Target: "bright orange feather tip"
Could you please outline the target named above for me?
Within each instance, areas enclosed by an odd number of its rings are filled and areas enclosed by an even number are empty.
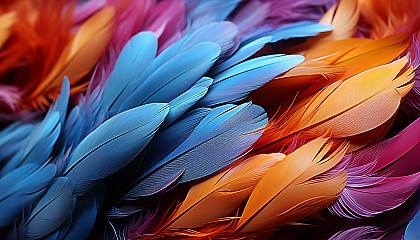
[[[331,169],[338,164],[346,152],[348,145],[344,143],[332,153],[327,155],[332,146],[331,142],[325,145],[329,138],[319,138],[304,145],[286,157],[267,172],[260,180],[251,194],[240,219],[235,226],[236,233],[240,232],[244,233],[262,231],[271,231],[278,227],[286,224],[290,224],[305,217],[309,216],[326,207],[335,200],[346,185],[347,176],[344,169]]]
[[[402,99],[412,87],[413,83],[410,82],[414,75],[411,67],[406,69],[407,59],[403,58],[392,63],[377,67],[358,74],[346,80],[342,80],[335,82],[316,94],[311,98],[291,109],[289,115],[285,115],[281,118],[270,122],[261,138],[254,144],[255,153],[280,150],[284,145],[290,143],[291,136],[301,132],[304,139],[313,139],[322,134],[330,132],[333,139],[344,139],[368,133],[380,127],[393,117],[397,110]],[[365,135],[362,142],[358,142],[349,149],[354,150],[372,142],[372,137],[377,137],[379,133],[377,132],[369,137]]]

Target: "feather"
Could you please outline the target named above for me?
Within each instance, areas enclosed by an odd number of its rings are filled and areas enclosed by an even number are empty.
[[[17,168],[0,178],[0,207],[2,210],[2,214],[0,214],[0,226],[3,227],[10,224],[18,218],[26,208],[40,197],[42,196],[48,183],[52,180],[56,172],[56,167],[53,165],[48,165],[45,167],[39,167],[33,164],[28,164],[21,167]]]
[[[171,228],[194,228],[203,226],[204,224],[212,222],[230,213],[248,198],[255,186],[263,175],[272,167],[284,158],[285,154],[277,153],[275,154],[265,154],[254,156],[243,161],[236,166],[192,187],[186,198],[175,212],[168,225]]]
[[[247,36],[245,43],[249,42],[261,37],[267,36],[271,37],[270,43],[274,43],[283,40],[287,40],[293,38],[299,38],[304,37],[315,36],[322,32],[332,31],[334,28],[333,26],[320,24],[315,22],[305,21],[293,23],[285,25],[275,29],[269,28],[261,28],[257,31],[253,32],[251,35]]]
[[[54,102],[49,111],[50,113],[54,112],[58,112],[58,113],[60,117],[60,123],[61,127],[64,127],[64,125],[67,113],[67,108],[69,103],[70,89],[70,85],[69,80],[67,76],[65,76],[63,81],[62,86],[60,93],[59,98]]]
[[[26,220],[26,238],[31,239],[39,239],[53,232],[66,220],[71,204],[71,197],[73,190],[73,184],[71,180],[63,177],[59,177],[54,180],[45,194],[35,206],[30,215],[28,220]]]
[[[146,169],[156,164],[174,150],[188,138],[192,132],[197,126],[209,113],[212,110],[208,108],[198,108],[189,112],[182,117],[174,123],[169,126],[165,129],[161,131],[157,134],[156,138],[153,138],[147,148],[146,157],[149,160],[144,162],[142,168]],[[162,146],[166,146],[163,149]]]
[[[324,24],[333,25],[334,29],[331,33],[326,36],[322,37],[322,41],[329,40],[335,40],[351,38],[354,34],[358,23],[360,14],[359,11],[359,4],[357,0],[342,0],[337,3],[327,11],[324,16],[320,19],[319,23]]]
[[[140,152],[153,136],[168,113],[168,108],[166,104],[157,103],[146,105],[132,109],[117,115],[105,122],[86,137],[77,147],[73,152],[62,175],[74,180],[74,194],[79,195],[85,192],[89,189],[91,183],[96,180],[104,178],[119,170],[127,164],[135,156]]]
[[[121,108],[122,110],[148,103],[159,102],[169,102],[180,94],[184,92],[190,87],[206,73],[220,54],[220,47],[216,44],[212,42],[203,42],[195,45],[176,56],[164,64],[145,80],[130,96],[125,102]]]
[[[391,139],[386,140],[379,145],[370,147],[372,148],[361,151],[374,152],[374,154],[370,153],[366,160],[371,159],[376,161],[374,168],[370,171],[371,173],[379,171],[384,175],[395,176],[400,176],[409,175],[420,171],[420,165],[414,156],[417,156],[419,151],[420,137],[420,118],[411,124],[406,128]]]
[[[295,55],[269,55],[246,61],[228,69],[214,77],[214,82],[210,87],[208,93],[198,102],[197,106],[213,106],[228,103],[235,103],[245,98],[249,92],[258,88],[269,81],[276,76],[296,66],[304,61],[304,57]]]
[[[325,9],[328,9],[337,1],[333,0],[264,0],[264,2],[270,3],[270,8],[263,25],[268,26],[275,28],[287,24],[306,20],[307,21],[318,21],[322,16],[325,12]]]
[[[170,46],[161,53],[155,60],[148,70],[146,74],[148,76],[152,74],[173,58],[189,49],[190,48],[200,43],[208,42],[212,42],[217,44],[220,46],[219,59],[228,55],[235,50],[235,38],[237,31],[236,26],[230,22],[224,21],[222,22],[217,22],[204,25],[194,30],[187,31],[181,40],[179,40]]]
[[[419,134],[420,120],[417,120],[393,138],[388,139],[370,147],[355,152],[345,157],[350,164],[346,168],[348,176],[348,182],[346,187],[336,203],[330,206],[329,210],[338,215],[349,218],[370,217],[388,210],[395,208],[405,202],[416,190],[420,182],[420,166],[417,161],[418,145],[420,141]]]
[[[187,17],[188,21],[192,22],[197,26],[212,22],[216,22],[225,20],[228,16],[236,7],[242,0],[225,1],[221,0],[210,1],[202,0],[186,0],[187,7],[191,8],[189,12]]]
[[[411,34],[419,31],[419,27],[416,23],[420,20],[420,16],[417,10],[420,6],[419,2],[414,0],[405,1],[400,3],[386,0],[368,0],[360,2],[361,18],[363,21],[359,24],[367,26],[368,25],[369,27],[364,35],[366,35],[371,38],[375,39],[390,35],[396,32],[408,32]]]
[[[369,70],[359,74],[345,81],[337,81],[318,93],[308,102],[303,106],[298,109],[292,110],[292,113],[285,122],[279,122],[281,126],[269,127],[265,133],[256,145],[267,150],[275,148],[282,144],[283,140],[302,130],[306,136],[316,136],[328,131],[332,131],[332,137],[340,139],[353,136],[367,132],[380,126],[385,123],[394,115],[398,108],[402,97],[408,92],[412,85],[409,83],[412,77],[412,69],[410,68],[398,77],[397,75],[408,61],[404,58],[392,63]],[[364,139],[368,144],[372,141],[371,137],[378,137],[374,135],[369,138]]]
[[[34,163],[40,165],[44,164],[47,160],[50,155],[57,140],[59,136],[61,130],[60,117],[58,112],[49,112],[41,122],[36,125],[32,131],[22,147],[4,167],[1,171],[3,175],[17,167],[24,165],[22,164]]]
[[[405,231],[404,236],[404,240],[412,240],[419,239],[420,237],[419,231],[418,230],[420,227],[420,210],[415,216],[409,223]]]
[[[21,149],[23,144],[25,143],[25,139],[29,136],[34,127],[32,124],[26,124],[22,122],[16,122],[3,129],[0,133],[0,163],[6,161],[14,155]]]
[[[395,208],[399,206],[407,200],[416,190],[420,181],[420,173],[400,177],[376,178],[370,177],[367,181],[359,183],[360,186],[351,187],[351,185],[345,188],[336,202],[328,208],[329,210],[335,214],[343,217],[350,218],[370,217]],[[349,172],[349,176],[353,177]]]
[[[0,18],[1,25],[0,26],[0,48],[2,47],[5,42],[6,42],[10,35],[10,29],[16,21],[16,12],[9,12],[1,15]]]
[[[241,47],[230,57],[218,65],[213,68],[211,72],[211,75],[216,75],[237,64],[242,62],[253,55],[260,50],[261,50],[271,39],[270,35],[266,37],[262,37],[255,40]]]
[[[114,9],[109,7],[103,9],[93,16],[87,21],[85,22],[63,51],[57,62],[47,77],[29,96],[29,98],[42,102],[44,97],[41,93],[51,91],[58,87],[59,81],[66,75],[69,77],[71,86],[73,86],[84,76],[91,70],[98,60],[104,49],[110,37],[112,26],[113,25]]]
[[[103,90],[103,95],[101,103],[101,107],[112,116],[117,112],[117,110],[125,99],[141,84],[144,77],[143,74],[145,70],[153,61],[156,56],[157,50],[157,39],[154,33],[150,32],[140,32],[130,39],[130,41],[125,45],[116,62],[113,70]]]
[[[231,21],[237,25],[238,29],[238,36],[244,35],[250,32],[254,29],[264,24],[264,20],[266,20],[271,4],[267,2],[257,1],[250,1],[241,8],[239,8],[238,12],[232,17]]]
[[[185,5],[184,1],[178,1],[166,0],[158,2],[156,6],[152,9],[146,23],[146,30],[155,32],[158,36],[159,40],[159,51],[166,49],[166,47],[171,45],[174,42],[180,39],[184,30],[185,24]]]
[[[17,108],[18,103],[21,101],[22,94],[21,93],[17,87],[8,85],[0,85],[0,109],[11,109],[9,110],[15,111]]]
[[[326,172],[335,166],[341,159],[347,150],[347,146],[343,145],[326,158],[325,154],[330,150],[331,144],[323,147],[328,139],[324,138],[319,138],[306,144],[295,151],[281,161],[262,177],[251,194],[240,219],[235,227],[236,231],[246,232],[270,230],[275,227],[290,223],[312,214],[326,207],[334,201],[345,186],[346,180],[346,173],[341,169],[334,171]]]
[[[124,200],[132,200],[159,192],[164,188],[175,181],[179,183],[187,182],[207,176],[225,167],[239,158],[260,136],[267,121],[265,112],[258,106],[247,103],[238,106],[232,105],[226,105],[213,109],[178,147],[139,177],[137,184],[130,192],[125,195]],[[209,149],[212,149],[212,154],[209,154]]]
[[[65,142],[66,146],[68,147],[72,145],[76,145],[80,143],[88,129],[87,130],[86,122],[85,118],[82,115],[80,106],[75,106],[70,112],[68,115],[67,119],[65,122],[64,130]]]
[[[171,124],[177,119],[198,101],[203,97],[204,97],[208,90],[208,88],[206,87],[195,87],[195,84],[193,87],[177,97],[168,103],[170,109],[168,114],[163,124],[162,123],[162,128],[164,128]]]
[[[89,193],[85,194],[83,198],[79,199],[76,204],[75,208],[73,211],[73,219],[70,228],[66,234],[62,239],[69,240],[76,239],[83,240],[88,238],[92,228],[95,222],[97,213],[99,208],[98,203],[93,193]]]
[[[345,67],[346,71],[342,78],[348,78],[364,71],[389,63],[398,57],[408,48],[409,44],[407,34],[402,33],[375,40],[351,38],[340,40],[322,42],[310,47],[305,53],[305,58],[312,60],[320,60],[334,63],[338,67]]]
[[[336,233],[329,238],[329,240],[347,240],[366,239],[375,239],[371,237],[376,233],[380,232],[381,231],[377,228],[379,227],[371,226],[362,226],[358,227],[352,228],[346,230],[340,231]]]
[[[139,176],[155,165],[173,151],[189,137],[191,133],[196,127],[209,113],[212,109],[204,108],[198,108],[184,114],[181,118],[177,120],[166,128],[161,128],[143,151],[144,157],[140,156],[132,161],[120,171],[115,174],[109,181],[112,185],[113,193],[112,199],[119,199],[131,189],[127,189],[127,183],[135,182]],[[114,205],[108,213],[115,216],[121,216],[119,213],[130,215],[143,209],[137,205],[132,206],[126,202],[116,207]]]

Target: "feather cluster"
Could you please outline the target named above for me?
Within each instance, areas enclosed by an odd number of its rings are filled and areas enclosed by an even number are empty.
[[[385,0],[112,0],[3,0],[0,7],[0,239],[47,239],[51,240],[120,239],[397,239],[413,240],[420,238],[420,3],[416,0],[397,1]]]

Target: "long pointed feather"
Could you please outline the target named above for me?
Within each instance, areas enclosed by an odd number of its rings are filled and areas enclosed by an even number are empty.
[[[105,122],[91,133],[79,144],[70,157],[67,166],[62,174],[75,181],[74,194],[79,195],[86,191],[91,183],[99,179],[104,178],[124,167],[138,152],[140,152],[153,136],[168,113],[168,108],[166,104],[159,103],[146,105],[132,109],[117,115]]]
[[[55,175],[56,171],[56,167],[53,165],[49,165],[40,168],[33,164],[27,164],[12,171],[0,178],[0,207],[3,211],[0,215],[0,226],[3,227],[8,225],[15,221],[24,210],[27,207],[39,198],[44,192],[45,188]]]
[[[190,87],[206,73],[220,54],[220,47],[216,44],[212,42],[204,42],[195,45],[184,52],[174,57],[159,68],[151,75],[136,89],[124,103],[120,110],[127,109],[144,104],[156,102],[163,102],[167,103],[180,94],[186,91]]]
[[[71,197],[73,190],[73,186],[72,181],[67,178],[60,177],[55,179],[45,194],[33,209],[29,218],[26,222],[26,238],[31,239],[39,239],[51,233],[55,230],[66,220],[71,204]]]
[[[279,154],[265,154],[254,156],[243,161],[238,165],[207,180],[192,187],[186,198],[171,219],[168,227],[173,228],[194,228],[203,226],[204,224],[212,222],[228,214],[238,207],[242,202],[248,198],[255,186],[268,170],[284,158],[286,155],[278,153]]]
[[[144,72],[154,59],[157,53],[157,39],[154,33],[150,32],[140,32],[140,33],[131,38],[129,42],[125,45],[116,62],[113,70],[103,90],[103,99],[100,105],[107,111],[111,111],[111,117],[113,112],[117,110],[124,100],[141,84]]]
[[[213,109],[199,124],[188,137],[185,141],[158,163],[152,167],[140,177],[138,183],[123,199],[136,199],[142,196],[150,195],[158,192],[175,180],[179,183],[190,181],[207,176],[225,167],[234,161],[256,141],[261,134],[264,127],[267,121],[265,113],[262,108],[249,103],[245,103],[239,106],[231,105],[226,105]],[[209,149],[213,150],[210,156]]]
[[[345,186],[347,176],[342,169],[326,173],[338,163],[344,155],[347,147],[343,146],[327,157],[324,157],[332,145],[323,146],[328,139],[324,138],[319,138],[308,143],[290,154],[263,176],[251,194],[240,219],[235,228],[238,231],[244,232],[270,230],[275,227],[298,220],[326,207],[336,199],[341,191]]]
[[[222,104],[238,102],[243,99],[252,91],[262,86],[276,76],[296,66],[304,61],[304,57],[295,55],[271,55],[253,59],[242,63],[230,68],[214,77],[214,83],[210,86],[209,91],[199,102],[197,106],[214,106]]]

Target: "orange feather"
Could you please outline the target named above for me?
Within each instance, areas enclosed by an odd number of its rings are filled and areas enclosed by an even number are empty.
[[[257,148],[257,152],[276,151],[286,144],[295,133],[302,132],[304,138],[312,139],[326,132],[331,132],[333,138],[338,139],[355,136],[377,128],[387,122],[396,112],[402,99],[412,87],[413,83],[409,83],[413,77],[413,71],[411,67],[400,75],[397,75],[403,70],[407,63],[407,59],[403,58],[392,63],[371,69],[361,73],[345,81],[341,80],[330,85],[318,93],[313,97],[302,102],[304,103],[292,109],[290,114],[269,123],[266,130],[262,136],[253,147]],[[357,143],[362,146],[373,140],[365,137],[365,144]]]
[[[68,76],[70,80],[70,84],[73,86],[77,85],[78,81],[88,74],[95,65],[105,48],[111,35],[113,26],[113,20],[115,13],[114,9],[111,7],[106,7],[87,20],[80,28],[63,51],[57,62],[46,78],[41,83],[28,97],[30,100],[35,101],[36,104],[46,104],[46,96],[50,96],[51,92],[55,94],[60,88],[63,77]]]
[[[347,177],[345,171],[342,169],[326,172],[334,167],[343,157],[347,149],[347,144],[342,145],[330,155],[326,156],[332,145],[331,143],[324,146],[328,139],[326,138],[319,138],[304,145],[289,155],[268,171],[260,180],[251,194],[242,215],[235,228],[237,232],[269,231],[281,225],[288,224],[308,216],[326,207],[334,201],[345,186]]]
[[[255,186],[263,175],[272,167],[286,156],[280,153],[273,154],[263,154],[252,157],[245,160],[238,165],[192,187],[186,198],[177,210],[170,221],[169,228],[193,228],[200,227],[208,223],[215,221],[219,218],[225,216],[233,211],[244,201],[248,198]]]

